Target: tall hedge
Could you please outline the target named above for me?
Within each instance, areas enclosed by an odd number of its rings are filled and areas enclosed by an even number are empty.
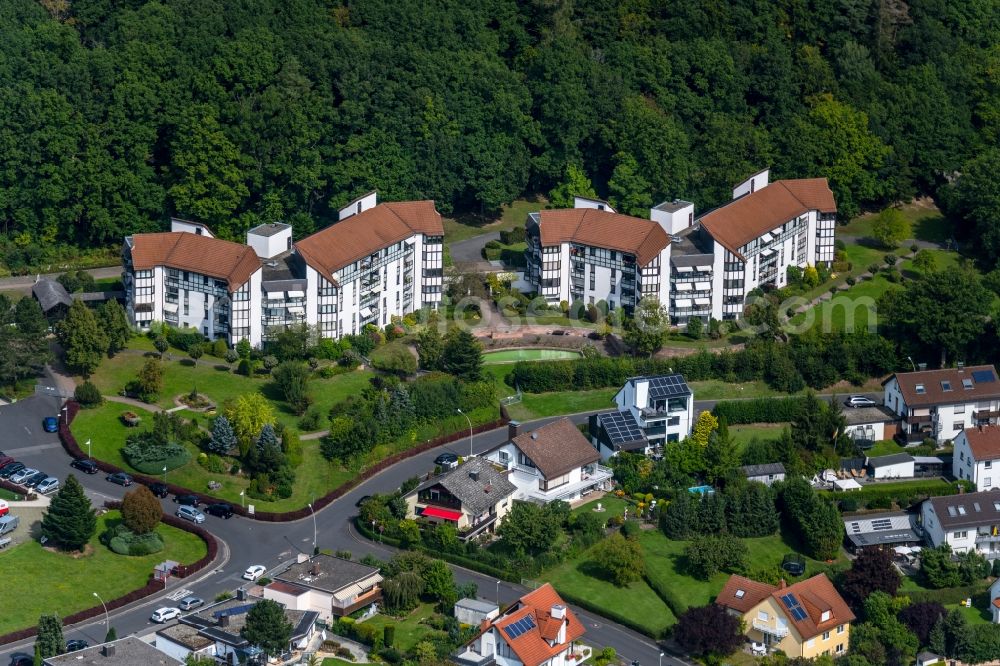
[[[784,398],[761,398],[746,400],[724,401],[718,402],[711,412],[718,418],[725,417],[727,423],[733,425],[755,423],[777,423],[793,421],[800,413],[804,403],[802,397],[788,397]]]

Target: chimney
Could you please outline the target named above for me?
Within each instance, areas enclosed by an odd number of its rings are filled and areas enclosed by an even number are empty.
[[[560,604],[556,604],[551,607],[551,617],[557,619],[564,619],[566,616],[566,607]]]
[[[469,474],[470,479],[474,481],[478,481],[479,479],[479,472],[477,471],[470,471]]]
[[[533,440],[537,440],[537,432],[532,432],[531,435],[531,439]]]
[[[927,369],[927,364],[928,363],[924,362],[923,363],[919,363],[917,364],[919,372],[920,371],[926,371]]]
[[[779,582],[778,588],[780,589],[784,589],[788,586],[784,578],[783,577]]]
[[[513,439],[520,434],[520,422],[512,420],[508,424],[508,439]]]
[[[221,628],[228,628],[230,623],[230,617],[228,614],[224,614],[219,617],[218,622],[218,626]]]
[[[965,365],[964,361],[958,361],[957,364],[957,369],[961,374],[964,370]]]
[[[102,648],[101,653],[104,657],[109,658],[115,656],[116,650],[114,643],[106,643]]]
[[[310,569],[310,573],[312,576],[316,576],[320,575],[320,569],[318,561],[313,560]]]
[[[246,600],[247,596],[247,591],[242,588],[238,588],[236,592],[236,599],[241,601]]]

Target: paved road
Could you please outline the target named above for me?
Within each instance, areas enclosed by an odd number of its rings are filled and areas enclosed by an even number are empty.
[[[29,291],[36,280],[36,273],[31,275],[0,278],[0,291],[14,290]],[[96,279],[100,279],[118,277],[122,274],[122,269],[120,265],[85,270]],[[63,271],[56,273],[43,274],[41,277],[54,279],[61,275]]]
[[[453,263],[463,263],[468,264],[487,263],[483,257],[481,252],[487,242],[493,240],[500,240],[500,232],[489,232],[464,240],[455,242],[450,244],[450,252]]]

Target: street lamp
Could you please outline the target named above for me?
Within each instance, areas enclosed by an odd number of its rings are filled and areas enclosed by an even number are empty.
[[[664,653],[662,650],[659,654],[659,666],[662,666],[662,658],[664,657]]]
[[[105,612],[105,621],[106,629],[110,631],[109,617],[108,610],[103,600],[97,592],[92,592],[93,596],[97,598],[101,602]]]
[[[88,448],[88,458],[92,458],[91,445],[91,441],[89,438],[86,442],[86,444]]]
[[[244,491],[241,491],[239,495],[240,497],[241,504],[241,508],[245,508],[244,505]]]
[[[313,526],[313,554],[315,555],[317,551],[317,527],[315,514],[312,503],[307,503],[309,508],[312,516]]]
[[[915,372],[916,371],[916,367],[911,357],[907,355],[907,359],[910,361],[912,370]]]
[[[60,411],[61,411],[63,417],[64,423],[64,424],[68,424],[68,408],[67,406],[63,406]]]
[[[167,467],[165,464],[162,470],[163,474],[163,478],[164,484],[166,481]]]
[[[498,609],[500,605],[499,592],[500,582],[498,579],[496,582],[496,595],[497,603]]]
[[[458,407],[457,413],[463,415],[467,420],[469,424],[470,434],[470,452],[469,457],[471,458],[473,455],[473,429],[470,417],[466,414]]]

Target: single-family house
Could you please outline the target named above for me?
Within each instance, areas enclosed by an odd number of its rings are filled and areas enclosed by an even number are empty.
[[[478,457],[469,459],[454,469],[423,482],[404,497],[407,504],[407,517],[428,524],[447,522],[455,526],[462,540],[467,540],[496,529],[510,509],[518,488],[508,477],[508,472],[500,470],[495,464],[484,458]]]
[[[825,574],[820,574],[789,586],[783,581],[777,586],[759,582],[737,575],[731,576],[714,601],[744,621],[746,634],[752,641],[764,644],[768,650],[781,650],[790,657],[816,658],[823,655],[838,656],[848,651],[850,626],[855,617],[846,603]]]
[[[690,435],[694,420],[694,395],[681,374],[634,377],[629,379],[614,397],[618,411],[595,415],[590,422],[590,434],[592,442],[600,451],[602,459],[607,459],[622,450],[649,453],[661,453],[665,443],[681,440]]]
[[[904,512],[881,512],[852,516],[844,516],[845,536],[845,545],[850,552],[855,553],[866,547],[910,547],[920,545],[922,541],[921,529],[918,524],[916,515]]]
[[[921,504],[921,522],[931,546],[937,547],[946,543],[957,553],[975,550],[991,560],[1000,557],[1000,488],[987,491],[929,498]]]
[[[852,439],[857,447],[863,449],[871,448],[878,441],[895,438],[898,430],[899,417],[884,406],[879,405],[869,407],[847,408],[841,412],[846,424],[844,434]]]
[[[1000,416],[1000,385],[994,365],[966,366],[960,363],[957,367],[895,374],[884,382],[884,405],[901,419],[901,439],[908,443],[918,443],[930,437],[940,443],[954,439],[966,428],[984,425],[996,425]]]
[[[916,661],[916,666],[932,666],[933,664],[944,663],[944,658],[934,653],[927,651],[922,651],[917,654]]]
[[[134,636],[129,636],[117,640],[89,647],[82,650],[44,658],[42,663],[47,666],[183,666],[183,661]]]
[[[38,302],[44,314],[51,319],[61,319],[72,304],[73,298],[59,282],[46,278],[40,278],[32,285],[32,295]]]
[[[499,666],[565,666],[573,661],[568,659],[572,651],[573,643],[584,636],[585,627],[548,582],[537,589],[525,595],[502,615],[486,621],[481,626],[479,635],[452,657],[453,661],[461,666],[483,666],[495,664]]]
[[[786,471],[782,463],[773,463],[742,466],[740,469],[743,475],[750,481],[754,481],[762,483],[769,486],[776,482],[785,480]]]
[[[499,614],[499,606],[494,603],[480,599],[464,598],[457,601],[454,606],[454,615],[457,621],[461,624],[478,627],[484,621],[494,620]]]
[[[898,453],[883,456],[869,457],[867,461],[867,465],[874,479],[913,478],[915,473],[915,459],[911,455],[904,453]]]
[[[381,600],[382,596],[381,583],[383,579],[378,568],[349,560],[320,553],[311,558],[301,553],[295,563],[273,576],[273,581],[262,589],[264,598],[275,600],[290,609],[317,612],[322,620],[326,621],[351,614]]]
[[[989,589],[990,609],[992,622],[996,624],[1000,624],[1000,577],[990,585]]]
[[[181,616],[177,624],[156,631],[155,648],[183,662],[189,656],[215,658],[217,662],[238,666],[258,662],[262,651],[240,635],[245,623],[247,614],[262,599],[243,597],[234,598],[205,607],[197,612]],[[312,636],[319,613],[312,611],[285,609],[285,618],[293,626],[287,653],[305,647]]]
[[[955,438],[952,465],[952,471],[955,478],[970,480],[975,484],[977,490],[983,491],[1000,486],[1000,426],[981,426],[965,429]]]
[[[485,453],[483,457],[509,472],[507,477],[517,488],[515,499],[545,503],[555,500],[571,501],[596,490],[609,488],[613,474],[611,470],[599,465],[600,455],[575,425],[566,417],[530,431],[524,431],[516,420],[509,423],[507,441]]]

